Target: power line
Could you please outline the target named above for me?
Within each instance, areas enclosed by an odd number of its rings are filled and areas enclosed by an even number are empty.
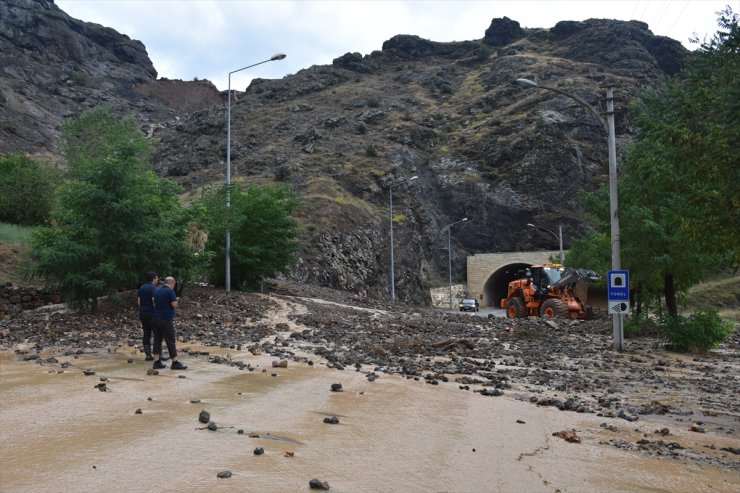
[[[649,6],[651,2],[649,1],[645,1],[644,4],[645,4],[645,8],[644,8],[642,13],[639,19],[641,22],[645,17],[645,15]]]
[[[653,28],[657,30],[661,23],[670,6],[670,0],[666,0],[663,5],[660,9],[658,14],[657,16],[657,20]]]
[[[666,36],[670,36],[671,33],[677,22],[679,21],[687,7],[690,2],[690,0],[686,0],[683,7],[671,26],[668,30],[666,34]]]

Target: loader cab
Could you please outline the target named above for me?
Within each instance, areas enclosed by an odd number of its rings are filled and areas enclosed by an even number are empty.
[[[536,292],[535,299],[541,299],[543,295],[548,292],[548,287],[560,280],[564,267],[553,265],[544,265],[542,266],[534,266],[526,271],[531,271],[529,276],[526,277],[530,279]]]

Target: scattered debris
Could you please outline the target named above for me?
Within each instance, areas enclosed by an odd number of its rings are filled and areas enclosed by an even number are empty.
[[[553,432],[553,436],[557,436],[562,438],[568,442],[573,443],[581,443],[581,439],[577,435],[575,431],[570,431],[565,430],[554,433]]]
[[[314,478],[309,481],[309,485],[310,489],[319,490],[329,490],[330,488],[328,482],[319,480],[319,479]]]

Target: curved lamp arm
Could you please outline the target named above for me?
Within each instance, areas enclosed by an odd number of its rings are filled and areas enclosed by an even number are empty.
[[[580,97],[560,89],[554,87],[546,86],[537,83],[528,79],[520,78],[516,80],[516,82],[526,87],[540,88],[552,91],[566,96],[574,100],[587,109],[601,124],[604,129],[608,132],[608,125],[605,119],[596,111],[592,105]]]

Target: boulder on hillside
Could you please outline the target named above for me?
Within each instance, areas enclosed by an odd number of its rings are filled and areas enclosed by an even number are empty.
[[[561,56],[575,60],[584,61],[622,70],[628,75],[638,75],[649,76],[652,71],[656,77],[661,75],[656,69],[671,76],[679,71],[688,52],[679,41],[653,34],[646,23],[638,21],[620,21],[608,19],[589,19],[585,21],[560,21],[549,31],[552,39],[558,41],[562,51]]]
[[[363,56],[359,52],[351,53],[348,52],[340,57],[334,59],[332,63],[335,67],[343,68],[355,72],[368,74],[373,72],[372,68],[368,64],[364,62]]]
[[[382,44],[382,52],[391,52],[400,58],[405,59],[415,59],[435,54],[440,43],[427,40],[414,35],[396,35]]]
[[[524,32],[519,23],[507,17],[495,18],[491,21],[489,28],[485,31],[484,42],[489,45],[498,47],[507,45],[524,37]]]

